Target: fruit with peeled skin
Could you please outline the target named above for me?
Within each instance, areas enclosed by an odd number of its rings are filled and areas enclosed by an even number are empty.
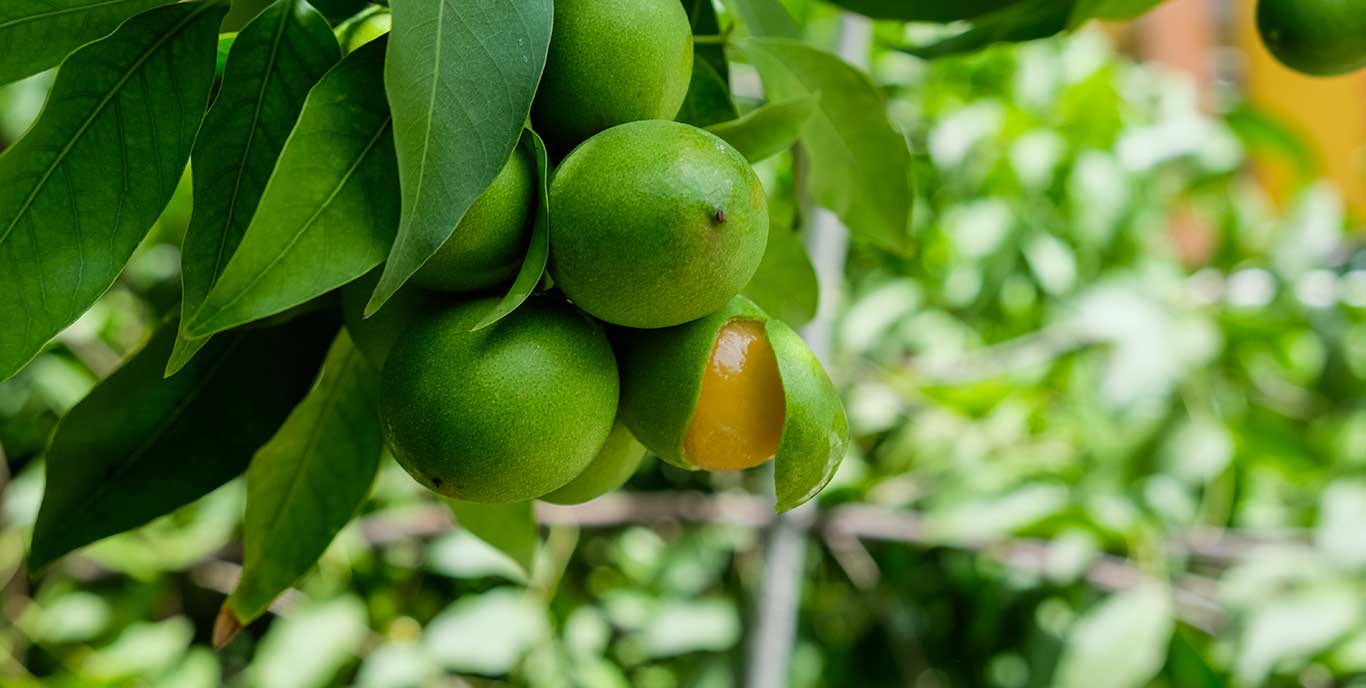
[[[516,275],[527,252],[536,201],[536,165],[529,152],[520,144],[491,184],[468,210],[448,239],[413,276],[413,282],[429,290],[449,292],[465,292],[491,288],[511,281]]]
[[[569,483],[558,489],[541,497],[542,501],[556,504],[569,505],[585,503],[620,488],[638,468],[648,452],[620,421],[613,428],[605,444],[591,464]]]
[[[788,508],[814,495],[828,480],[844,454],[848,438],[847,419],[835,389],[816,358],[788,326],[770,318],[749,300],[738,296],[713,315],[680,326],[650,330],[614,330],[613,337],[622,379],[620,416],[634,435],[651,451],[675,465],[689,469],[739,470],[776,459],[779,482],[789,481],[799,493],[779,502]]]
[[[1259,32],[1269,51],[1286,66],[1306,74],[1322,76],[1340,75],[1366,67],[1366,0],[1259,0],[1257,10],[1257,24]]]
[[[534,128],[558,156],[599,132],[626,122],[651,119],[674,120],[684,100],[692,76],[693,40],[688,16],[679,0],[556,0],[552,34],[544,73],[532,109]]]
[[[385,438],[399,463],[420,483],[439,494],[470,502],[509,503],[536,498],[565,486],[591,463],[607,440],[617,414],[619,377],[611,348],[600,326],[559,299],[535,296],[510,315],[485,329],[469,331],[496,303],[491,299],[473,300],[418,319],[403,331],[390,353],[382,374],[380,409]]]
[[[686,124],[654,120],[625,124],[603,132],[578,147],[558,167],[550,185],[551,229],[550,271],[555,283],[579,308],[608,323],[637,328],[658,328],[686,323],[718,310],[749,283],[764,255],[768,234],[767,200],[761,182],[744,157],[720,137]]]

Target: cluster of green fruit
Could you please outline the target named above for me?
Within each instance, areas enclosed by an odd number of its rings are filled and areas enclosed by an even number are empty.
[[[1271,53],[1284,64],[1303,73],[1320,76],[1342,75],[1366,67],[1366,0],[1259,0],[1257,11],[1257,24],[1260,34]]]
[[[557,0],[548,63],[532,111],[532,124],[559,160],[548,185],[550,228],[549,287],[491,326],[475,328],[497,301],[480,295],[511,282],[526,252],[538,201],[537,164],[521,146],[444,244],[391,303],[367,320],[360,315],[373,280],[361,281],[345,290],[347,325],[361,350],[382,367],[381,413],[385,437],[396,459],[424,486],[445,496],[473,502],[507,503],[539,498],[560,503],[580,503],[621,486],[649,451],[688,469],[731,470],[756,466],[777,457],[781,471],[816,471],[811,495],[828,479],[848,440],[844,411],[821,365],[792,330],[738,294],[755,274],[767,246],[768,214],[764,188],[745,158],[720,137],[673,120],[684,101],[692,71],[693,39],[687,15],[678,0]]]

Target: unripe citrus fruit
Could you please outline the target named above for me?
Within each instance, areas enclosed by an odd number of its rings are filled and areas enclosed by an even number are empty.
[[[768,213],[764,188],[744,157],[719,137],[690,125],[654,120],[624,124],[600,133],[574,150],[558,167],[550,185],[551,227],[550,271],[558,287],[583,310],[606,322],[636,328],[666,327],[694,320],[719,309],[748,283],[762,260],[768,237]]]
[[[1342,74],[1366,67],[1366,0],[1260,0],[1257,9],[1257,25],[1263,40],[1271,53],[1286,66],[1307,74],[1325,76]]]
[[[544,72],[531,112],[536,129],[552,150],[562,154],[598,132],[622,123],[647,119],[673,119],[683,103],[692,75],[693,41],[688,15],[678,0],[556,0],[552,36]]]
[[[614,334],[622,381],[621,417],[640,442],[667,461],[689,469],[734,470],[752,467],[776,458],[779,508],[789,508],[810,498],[826,484],[843,457],[848,437],[847,418],[831,381],[797,334],[743,297],[737,297],[718,312],[693,322],[670,328],[647,330],[616,330]]]
[[[382,374],[381,413],[385,435],[398,462],[420,483],[443,495],[471,502],[508,503],[536,498],[563,486],[586,468],[606,441],[616,416],[618,393],[617,370],[612,350],[600,326],[563,302],[537,296],[494,325],[471,333],[470,329],[494,306],[493,299],[467,302],[418,319],[404,331],[390,353]]]
[[[527,251],[536,200],[536,167],[531,155],[520,144],[491,184],[469,209],[449,238],[412,278],[418,285],[437,291],[460,292],[489,288],[514,278]]]
[[[613,428],[605,444],[596,457],[579,475],[566,485],[541,497],[542,501],[567,505],[584,503],[620,488],[627,481],[640,465],[647,451],[634,437],[623,423],[618,422]]]

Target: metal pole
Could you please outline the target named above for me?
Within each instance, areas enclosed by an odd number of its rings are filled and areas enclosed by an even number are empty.
[[[777,518],[768,531],[763,572],[753,614],[753,629],[747,650],[748,656],[745,685],[749,688],[781,688],[787,685],[800,605],[807,532],[816,515],[816,503],[812,501]],[[834,322],[841,296],[848,245],[848,232],[836,216],[825,209],[812,206],[805,212],[811,223],[806,242],[820,283],[820,306],[815,319],[801,331],[809,347],[827,366],[831,360]],[[839,55],[859,68],[867,68],[872,29],[871,22],[864,18],[846,14],[841,17]]]

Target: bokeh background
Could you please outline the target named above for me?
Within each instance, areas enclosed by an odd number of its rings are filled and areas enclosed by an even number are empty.
[[[917,157],[916,254],[906,260],[853,244],[840,279],[826,279],[829,370],[843,391],[857,441],[818,509],[776,522],[765,473],[692,475],[651,459],[623,492],[574,509],[544,509],[544,541],[529,579],[499,553],[451,524],[450,516],[388,459],[362,515],[340,535],[317,568],[220,654],[208,649],[214,614],[236,578],[244,488],[237,482],[156,523],[90,547],[31,580],[22,561],[43,486],[43,446],[56,420],[135,348],[178,297],[178,242],[189,215],[186,185],[114,289],[19,376],[0,385],[0,678],[4,686],[646,686],[1149,686],[1366,686],[1366,609],[1366,258],[1360,234],[1366,203],[1366,75],[1314,80],[1278,67],[1256,42],[1251,0],[1174,0],[1140,21],[928,63],[888,49],[910,30],[847,19],[814,2],[791,1],[813,41],[865,61]],[[42,106],[50,74],[0,89],[0,148],[18,137]],[[779,222],[804,216],[791,196],[792,157],[783,155],[760,166]],[[736,93],[755,97],[753,76],[739,65],[733,75]],[[815,262],[830,261],[820,237],[813,237]]]

